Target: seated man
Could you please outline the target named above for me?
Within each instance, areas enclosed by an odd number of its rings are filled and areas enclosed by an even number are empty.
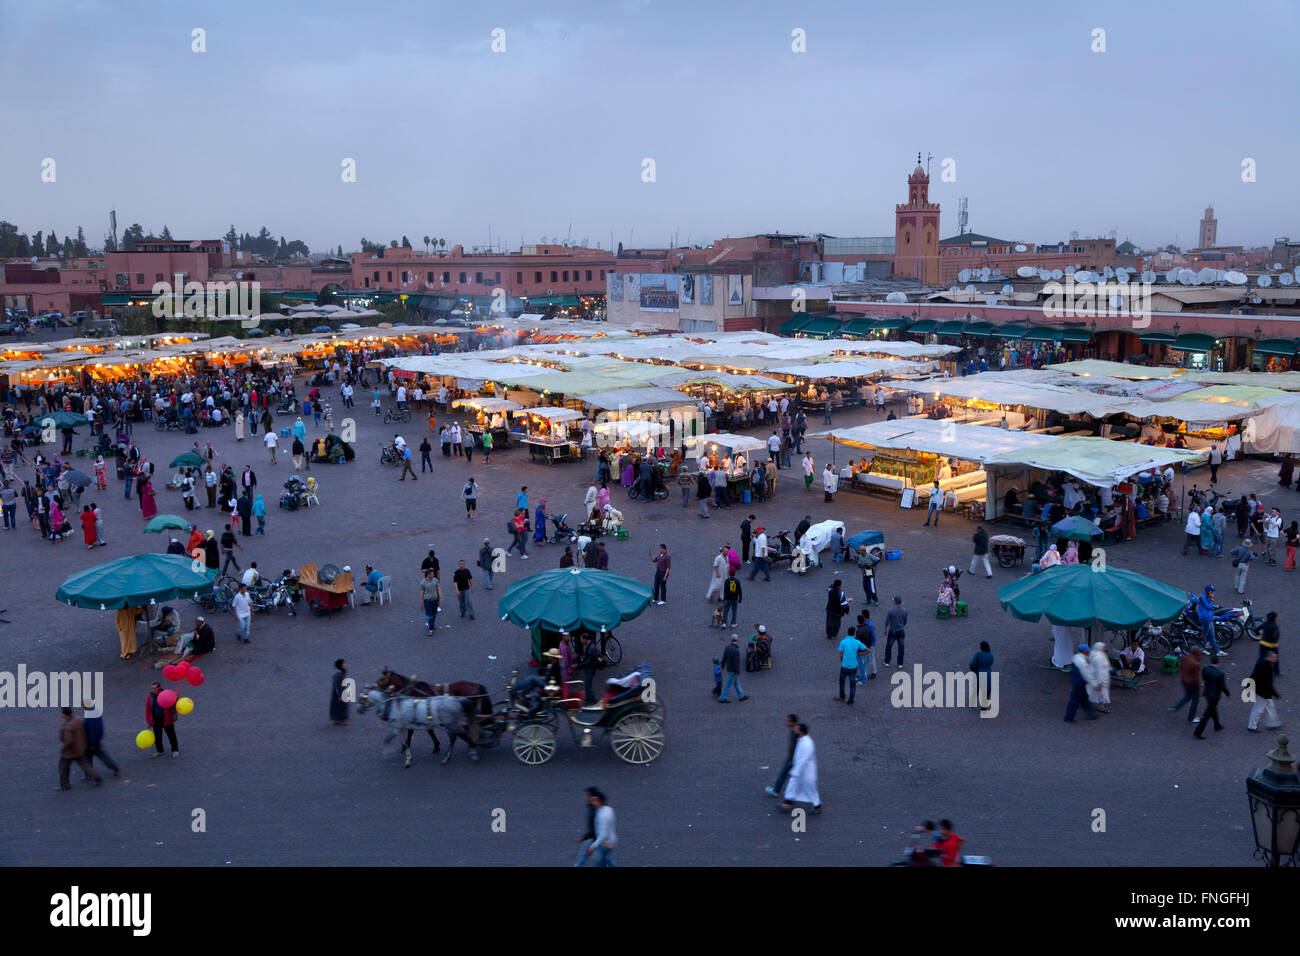
[[[1134,638],[1129,647],[1120,652],[1120,658],[1125,667],[1137,674],[1143,673],[1145,665],[1145,655],[1136,638]]]
[[[255,587],[260,582],[261,578],[260,572],[258,571],[256,562],[251,562],[249,567],[244,572],[241,578],[241,583],[251,588]]]
[[[368,593],[366,604],[374,603],[376,596],[380,589],[380,585],[383,575],[371,566],[366,564],[365,571],[366,578],[363,587]]]
[[[212,652],[215,647],[215,636],[211,626],[207,624],[203,616],[195,616],[195,629],[178,640],[176,656],[155,666],[160,666],[166,663],[174,663],[181,660],[192,660],[198,656]]]
[[[1026,498],[1022,506],[1022,516],[1027,519],[1033,519],[1039,517],[1039,507],[1037,499],[1031,496]]]
[[[1009,489],[1004,497],[1004,512],[1011,514],[1020,513],[1022,509],[1017,490],[1014,488]]]
[[[542,693],[547,683],[540,676],[530,675],[516,683],[511,690],[512,700],[517,704],[526,707],[526,716],[533,716],[539,711],[542,705]]]
[[[1139,499],[1135,508],[1135,518],[1138,520],[1146,519],[1149,515],[1145,499]]]
[[[158,619],[149,627],[149,634],[150,638],[160,631],[165,632],[161,643],[165,646],[170,645],[172,637],[179,627],[180,620],[178,612],[170,606],[163,606]]]

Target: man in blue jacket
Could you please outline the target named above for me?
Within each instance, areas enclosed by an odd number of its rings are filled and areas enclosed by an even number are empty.
[[[102,716],[95,717],[89,716],[90,711],[95,709],[91,701],[83,701],[83,708],[86,713],[83,719],[86,732],[86,746],[85,755],[92,766],[96,756],[112,771],[115,776],[120,774],[120,768],[103,747],[104,725]]]

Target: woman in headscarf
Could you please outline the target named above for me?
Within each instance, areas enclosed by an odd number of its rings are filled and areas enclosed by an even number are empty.
[[[108,488],[106,474],[106,464],[102,454],[99,454],[94,465],[94,472],[97,488],[104,491]]]
[[[1200,553],[1205,554],[1210,553],[1214,545],[1214,530],[1212,521],[1214,512],[1213,507],[1207,506],[1202,516],[1199,541],[1200,543]]]
[[[141,501],[142,517],[147,520],[153,518],[157,513],[155,494],[151,479],[146,478],[141,495]]]
[[[534,524],[534,544],[544,544],[546,537],[546,529],[547,515],[545,509],[546,503],[546,499],[541,499],[535,511]]]
[[[265,535],[266,507],[264,503],[263,496],[259,493],[255,498],[252,507],[252,513],[257,519],[258,524],[254,534]]]
[[[1078,543],[1072,539],[1068,545],[1065,553],[1062,557],[1061,563],[1068,565],[1077,565],[1079,561]]]
[[[96,543],[95,523],[96,517],[89,505],[84,505],[79,517],[83,527],[83,537],[88,550],[92,550]]]
[[[50,532],[49,539],[52,543],[64,536],[63,527],[65,517],[59,505],[57,497],[51,500],[48,509],[48,518],[50,526]]]
[[[1039,560],[1040,568],[1046,568],[1054,566],[1061,563],[1061,557],[1056,544],[1052,544]]]
[[[602,512],[609,505],[610,495],[608,487],[602,486],[599,490],[597,496],[597,506]]]
[[[950,612],[953,607],[956,599],[953,590],[951,579],[945,575],[938,593],[937,602],[938,607],[948,609]]]

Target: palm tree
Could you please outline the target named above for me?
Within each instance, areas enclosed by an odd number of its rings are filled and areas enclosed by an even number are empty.
[[[439,238],[439,244],[444,251],[448,241],[444,238]]]
[[[426,254],[429,250],[430,242],[430,237],[426,234],[423,238],[424,245],[426,246]]]

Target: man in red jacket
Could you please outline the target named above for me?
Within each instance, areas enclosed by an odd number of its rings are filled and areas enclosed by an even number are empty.
[[[158,703],[158,697],[164,690],[159,682],[153,682],[146,704],[146,720],[153,730],[155,737],[155,757],[163,755],[162,737],[165,732],[170,744],[172,757],[179,757],[179,750],[174,725],[176,717],[175,706],[164,708]]]
[[[954,867],[960,865],[960,848],[965,839],[952,831],[952,824],[950,820],[942,819],[939,825],[939,835],[935,842],[940,854],[941,865],[945,867]]]

